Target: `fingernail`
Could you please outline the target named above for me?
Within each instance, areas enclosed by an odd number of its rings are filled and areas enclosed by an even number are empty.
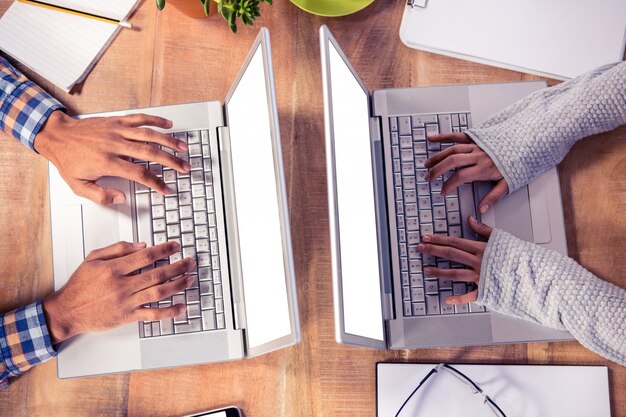
[[[426,242],[430,242],[431,240],[431,236],[427,235],[423,235],[425,236],[422,236],[422,241]]]
[[[429,168],[430,164],[430,159],[428,159],[424,161],[424,166],[427,168]]]
[[[171,120],[167,120],[165,125],[166,125],[167,128],[169,128],[173,127],[173,122]]]
[[[195,269],[196,263],[194,259],[189,258],[186,263],[187,263],[188,272],[194,269]]]
[[[186,312],[187,308],[185,304],[177,304],[180,306],[179,309],[179,315]]]
[[[166,194],[172,194],[172,189],[168,186],[166,185],[164,188],[165,195]]]
[[[421,244],[419,244],[416,246],[416,250],[422,252],[425,248],[425,246]]]
[[[188,150],[188,146],[187,143],[183,142],[184,141],[179,141],[178,146],[179,144],[179,149],[183,151],[187,151]]]
[[[489,205],[485,205],[487,204],[480,206],[479,211],[482,213],[480,214],[485,214],[488,210],[489,209]]]
[[[431,174],[426,174],[425,176],[425,180],[428,181],[430,181],[431,176],[429,175]],[[426,167],[426,164],[425,165]]]
[[[182,163],[183,167],[186,171],[189,171],[191,169],[191,165],[187,162],[186,161]]]
[[[180,249],[180,245],[179,243],[174,241],[175,242],[171,242],[171,248],[176,251]]]
[[[425,267],[424,269],[424,273],[427,274],[431,274],[433,272],[432,268],[428,267]]]
[[[144,242],[135,242],[137,243],[133,243],[133,246],[137,248],[144,248],[146,247],[146,243]]]
[[[469,221],[471,222],[475,222],[477,221],[476,218],[472,215],[469,216]]]
[[[125,196],[123,195],[116,195],[113,199],[112,205],[113,204],[121,204],[125,202],[126,200]]]
[[[186,278],[186,283],[187,287],[191,286],[195,281],[195,276],[191,275]]]

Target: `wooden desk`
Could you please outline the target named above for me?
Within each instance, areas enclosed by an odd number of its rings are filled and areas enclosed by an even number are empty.
[[[263,9],[264,16],[254,29],[243,29],[234,36],[219,17],[196,21],[185,18],[170,6],[158,14],[151,0],[142,4],[131,20],[135,30],[123,30],[76,94],[66,95],[29,71],[25,72],[63,101],[73,114],[224,98],[261,24],[270,27],[274,60],[296,268],[303,338],[300,345],[252,360],[64,381],[57,380],[55,360],[34,368],[0,394],[0,414],[11,416],[102,415],[175,416],[229,404],[239,405],[250,417],[375,416],[375,362],[385,360],[431,362],[447,361],[476,363],[608,365],[613,416],[626,416],[626,369],[603,359],[575,343],[543,343],[383,352],[337,345],[334,338],[323,133],[323,116],[318,31],[320,24],[327,23],[369,88],[509,81],[535,78],[527,75],[411,50],[402,45],[397,34],[404,2],[378,0],[366,10],[346,18],[328,19],[311,16],[283,0]],[[622,129],[577,144],[560,167],[570,255],[597,274],[624,287],[626,283],[626,129]],[[10,138],[0,140],[0,265],[0,312],[23,305],[49,293],[52,288],[46,162]],[[0,0],[0,15],[13,1]]]

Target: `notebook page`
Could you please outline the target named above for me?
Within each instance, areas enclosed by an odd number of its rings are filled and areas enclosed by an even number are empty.
[[[0,48],[5,52],[66,91],[83,78],[95,63],[120,26],[112,24],[30,5],[15,1],[0,21]],[[115,0],[116,4],[122,0]]]
[[[134,7],[136,0],[45,0],[47,3],[56,5],[74,10],[80,11],[104,17],[120,20],[126,18]]]

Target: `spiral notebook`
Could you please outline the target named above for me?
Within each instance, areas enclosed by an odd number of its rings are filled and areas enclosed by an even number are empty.
[[[507,417],[610,417],[608,368],[604,366],[553,366],[531,365],[458,365],[452,365],[475,382],[504,412]],[[429,378],[406,405],[399,417],[441,416],[450,417],[494,417],[494,413],[484,404],[481,396],[473,394],[467,386],[446,372],[441,371]],[[377,363],[377,417],[394,417],[406,399],[428,373],[437,364],[393,363]]]
[[[9,55],[67,92],[75,85],[83,81],[120,29],[117,25],[15,1],[0,19],[0,50]],[[47,3],[75,10],[119,20],[127,19],[140,0],[47,0]]]

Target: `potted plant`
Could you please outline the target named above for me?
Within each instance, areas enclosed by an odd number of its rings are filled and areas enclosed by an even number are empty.
[[[199,0],[201,4],[197,4],[197,0],[167,0],[183,13],[191,17],[198,18],[219,13],[227,21],[232,32],[237,32],[237,20],[239,17],[245,25],[252,25],[256,17],[260,17],[260,4],[264,2],[271,5],[273,0]],[[160,11],[165,7],[166,0],[156,0],[157,7]]]

